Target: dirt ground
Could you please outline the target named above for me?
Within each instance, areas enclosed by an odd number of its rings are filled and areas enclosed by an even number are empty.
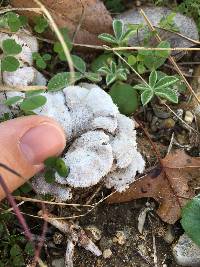
[[[165,241],[167,233],[167,225],[162,222],[153,210],[147,217],[144,227],[143,236],[138,231],[138,216],[147,201],[146,198],[142,200],[138,200],[125,204],[110,205],[103,204],[93,211],[93,212],[79,220],[80,225],[84,228],[93,225],[102,231],[100,240],[96,243],[102,251],[109,249],[112,251],[112,256],[106,259],[102,256],[96,257],[82,248],[75,247],[74,266],[77,267],[149,267],[147,266],[180,267],[175,262],[172,253],[171,245]],[[117,231],[123,231],[124,235],[125,235],[124,244],[119,244],[116,240],[116,235]],[[176,236],[181,233],[180,229],[178,224],[172,227]],[[153,245],[153,235],[155,238],[155,245]],[[175,243],[176,238],[174,240]]]

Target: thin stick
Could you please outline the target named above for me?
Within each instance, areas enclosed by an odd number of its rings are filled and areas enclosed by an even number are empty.
[[[153,47],[134,46],[122,47],[109,47],[105,45],[99,46],[84,44],[73,43],[74,46],[85,47],[95,49],[105,50],[114,51],[122,51],[126,50],[130,51],[135,50],[135,51],[139,50],[150,51],[200,51],[200,48],[194,47],[187,48],[185,47],[174,47],[169,48]]]
[[[60,202],[62,203],[56,202],[46,201],[38,199],[30,198],[19,196],[14,196],[14,198],[21,201],[21,200],[25,202],[41,203],[53,205],[66,206],[84,207],[91,207],[95,206],[93,205],[85,204],[87,205],[77,204],[64,203]]]
[[[0,10],[0,15],[11,11],[29,11],[41,14],[42,12],[40,8],[5,8],[7,9],[3,8],[3,10]]]
[[[200,103],[200,101],[198,97],[194,91],[193,90],[191,86],[183,74],[176,62],[172,56],[169,56],[169,60],[174,66],[179,75],[181,76],[184,82],[189,90],[193,95],[197,101],[198,103],[199,105]],[[151,22],[146,15],[142,9],[140,11],[141,14],[144,18],[150,30],[153,32],[155,31],[155,29]],[[157,40],[159,41],[157,42],[161,42],[162,40],[158,34],[157,32],[156,35],[155,34]]]
[[[12,86],[4,85],[0,84],[0,91],[20,91],[18,92],[27,91],[43,90],[47,90],[47,87],[45,86],[14,86],[16,87]]]
[[[70,83],[72,83],[73,84],[75,79],[74,68],[73,62],[71,57],[70,52],[62,35],[59,29],[51,15],[44,5],[38,0],[33,0],[41,9],[44,14],[48,20],[50,25],[50,26],[55,33],[63,48],[63,50],[67,59],[70,71]]]
[[[28,240],[31,241],[32,241],[32,235],[26,222],[20,211],[20,210],[11,194],[2,176],[0,174],[0,184],[5,193],[8,200],[11,205],[12,206],[15,213],[18,219],[24,230],[24,233]]]

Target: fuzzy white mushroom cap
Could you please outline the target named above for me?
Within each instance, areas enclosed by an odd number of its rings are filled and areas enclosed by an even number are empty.
[[[136,134],[134,121],[127,117],[119,113],[118,109],[108,94],[98,86],[91,84],[81,84],[81,86],[70,86],[61,91],[53,93],[48,92],[44,94],[47,98],[47,103],[40,109],[36,110],[36,113],[49,116],[57,120],[63,127],[66,133],[68,145],[67,151],[63,157],[63,159],[70,169],[68,177],[64,178],[56,174],[56,181],[57,191],[52,187],[45,185],[43,188],[44,180],[43,175],[39,176],[33,180],[33,185],[36,191],[54,195],[58,199],[63,199],[63,190],[66,189],[68,193],[69,188],[89,187],[94,185],[101,181],[109,188],[113,187],[120,192],[126,189],[134,180],[137,172],[141,173],[144,169],[145,163],[141,155],[137,150]],[[58,187],[61,190],[59,198]],[[66,198],[70,196],[67,192]]]

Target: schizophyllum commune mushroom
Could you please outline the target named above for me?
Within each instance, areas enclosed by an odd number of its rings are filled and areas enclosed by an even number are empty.
[[[33,111],[39,115],[45,115],[53,118],[61,124],[66,134],[67,140],[67,147],[66,152],[63,157],[64,162],[69,166],[70,172],[66,179],[56,174],[55,183],[46,183],[43,173],[41,173],[32,179],[32,184],[35,190],[41,194],[50,194],[56,197],[57,201],[65,201],[72,198],[72,188],[88,188],[102,181],[107,188],[113,188],[120,192],[128,188],[130,183],[134,181],[137,172],[141,173],[144,169],[145,163],[137,148],[135,124],[133,120],[121,114],[109,95],[97,85],[83,83],[76,86],[68,86],[62,91],[41,93],[46,97],[47,101],[45,105]],[[22,50],[18,57],[20,64],[20,68],[13,72],[3,72],[3,79],[4,83],[11,86],[42,85],[46,85],[46,80],[33,66],[32,53],[38,51],[38,46],[36,38],[24,31],[20,34],[14,35],[1,34],[0,39],[10,38],[14,38],[16,42],[22,45]],[[26,94],[19,92],[8,92],[0,94],[0,100],[6,97],[19,96],[23,98]],[[8,112],[8,107],[0,104],[0,113]],[[17,103],[9,107],[13,111],[17,112]]]
[[[144,169],[145,163],[141,155],[137,150],[135,125],[133,120],[119,113],[118,109],[108,94],[95,84],[81,84],[78,86],[68,86],[62,91],[51,93],[50,92],[44,93],[47,99],[47,103],[42,107],[35,111],[37,114],[46,115],[55,119],[62,125],[65,131],[67,138],[68,149],[63,159],[70,169],[68,177],[64,178],[56,174],[56,182],[51,184],[47,183],[41,173],[31,181],[37,192],[42,194],[49,193],[53,195],[59,200],[66,200],[72,198],[71,188],[86,188],[95,185],[102,180],[107,188],[113,188],[120,192],[129,187],[129,184],[133,182],[137,172],[141,173]]]

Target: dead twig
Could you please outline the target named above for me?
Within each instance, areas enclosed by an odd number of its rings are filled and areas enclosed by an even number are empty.
[[[73,267],[73,256],[74,246],[77,244],[82,247],[89,251],[95,255],[98,256],[102,255],[102,253],[99,249],[93,242],[86,234],[84,230],[79,226],[73,222],[71,221],[62,220],[58,220],[56,216],[52,214],[47,212],[43,213],[43,211],[39,211],[38,215],[42,217],[45,221],[49,223],[61,231],[62,233],[67,234],[69,240],[67,245],[66,256],[66,266],[69,267]]]

